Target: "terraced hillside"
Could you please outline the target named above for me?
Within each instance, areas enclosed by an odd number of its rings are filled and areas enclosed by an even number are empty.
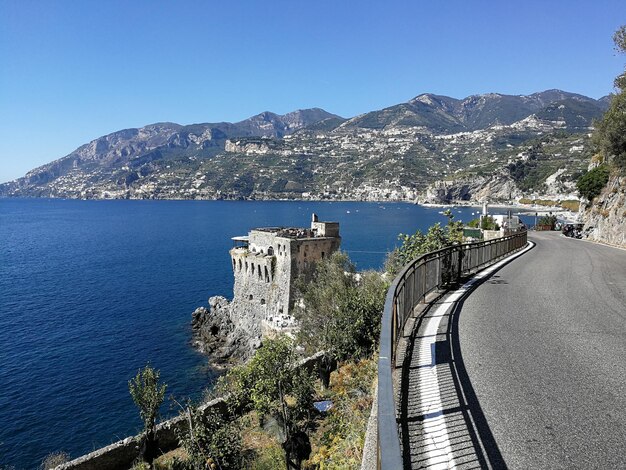
[[[432,187],[443,184],[452,187],[459,182],[472,188],[462,199],[488,194],[491,200],[508,200],[522,195],[552,193],[566,195],[573,192],[573,180],[585,170],[591,154],[589,135],[593,120],[602,116],[608,102],[555,90],[524,96],[491,94],[472,96],[462,100],[425,93],[407,102],[346,120],[320,109],[302,110],[281,116],[267,112],[238,123],[199,124],[186,126],[170,123],[162,123],[121,131],[102,137],[82,146],[67,156],[31,171],[24,177],[0,186],[1,196],[87,198],[243,199],[295,198],[377,200],[414,200],[419,197],[430,202],[447,202],[448,197],[439,197]]]

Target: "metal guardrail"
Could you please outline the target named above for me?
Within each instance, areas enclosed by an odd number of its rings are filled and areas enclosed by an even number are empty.
[[[423,255],[406,265],[393,282],[387,293],[382,320],[378,367],[377,468],[394,470],[404,468],[397,425],[395,395],[392,379],[397,343],[407,321],[417,304],[423,301],[430,292],[453,285],[464,276],[489,264],[500,258],[525,246],[527,242],[527,231],[487,241],[453,246]]]

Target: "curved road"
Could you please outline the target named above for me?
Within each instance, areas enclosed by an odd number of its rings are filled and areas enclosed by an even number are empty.
[[[487,270],[457,291],[437,300],[429,310],[418,318],[403,361],[400,397],[399,426],[406,468],[579,469],[626,469],[626,251],[582,241],[565,238],[556,233],[538,232],[529,236],[536,246],[489,275]]]
[[[452,341],[466,374],[468,400],[475,413],[478,428],[487,457],[481,466],[527,469],[592,468],[614,469],[626,467],[626,251],[582,241],[565,238],[556,233],[537,232],[529,238],[537,244],[532,250],[502,268],[473,291],[457,310],[452,329]]]

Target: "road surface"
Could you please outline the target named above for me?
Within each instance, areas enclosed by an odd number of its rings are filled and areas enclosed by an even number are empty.
[[[447,309],[444,298],[438,314],[432,308],[430,318],[438,317],[434,326],[424,319],[418,330],[404,390],[404,422],[401,426],[405,456],[411,468],[480,468],[555,469],[626,468],[626,251],[563,237],[556,233],[539,232],[530,235],[535,247],[495,272],[465,298]],[[430,337],[438,344],[427,348],[423,344]]]

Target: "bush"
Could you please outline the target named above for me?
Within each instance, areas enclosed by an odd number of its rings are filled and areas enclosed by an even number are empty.
[[[322,432],[313,455],[305,465],[305,469],[360,469],[365,433],[371,410],[374,388],[373,384],[377,373],[376,359],[368,359],[344,364],[333,374],[333,383],[328,398],[334,405],[329,411],[325,426],[321,427]]]
[[[306,369],[296,366],[299,358],[296,354],[293,342],[284,335],[277,338],[265,340],[262,346],[248,363],[231,369],[221,382],[220,387],[223,391],[229,391],[244,401],[245,396],[250,405],[263,420],[267,415],[276,421],[278,436],[284,450],[284,461],[287,468],[299,468],[300,461],[308,457],[310,450],[310,443],[306,433],[311,423],[311,411],[313,407],[314,381],[312,376]]]
[[[539,218],[538,223],[539,226],[545,226],[550,227],[550,230],[554,230],[557,222],[557,217],[554,215],[546,215],[548,216],[543,216]]]
[[[385,262],[385,271],[394,277],[404,266],[421,255],[462,242],[463,238],[463,226],[462,222],[455,222],[450,210],[446,210],[445,214],[448,218],[448,222],[446,228],[442,228],[441,224],[437,223],[429,228],[426,234],[422,234],[419,230],[412,235],[399,234],[399,238],[402,242],[401,246],[390,253]]]
[[[611,162],[623,172],[626,171],[626,71],[616,77],[614,84],[619,90],[618,94],[613,95],[608,109],[601,120],[595,124],[596,129],[593,136],[593,140],[598,150],[606,160]],[[626,25],[622,25],[615,33],[613,38],[617,52],[626,53]]]
[[[202,414],[197,407],[187,405],[183,413],[188,425],[187,429],[178,433],[179,444],[186,450],[188,457],[186,461],[178,463],[179,468],[187,470],[203,470],[207,468],[213,468],[211,465],[224,470],[241,468],[242,458],[242,451],[241,432],[237,421],[226,421],[218,411],[211,409]]]
[[[309,353],[324,351],[334,360],[356,359],[372,354],[377,345],[380,329],[380,322],[387,286],[380,274],[374,271],[367,271],[359,275],[355,274],[355,267],[344,252],[335,252],[328,258],[316,263],[310,280],[298,279],[297,288],[302,301],[296,308],[294,314],[300,325],[299,339]]]
[[[579,178],[576,185],[580,195],[590,201],[600,194],[602,190],[606,185],[608,181],[610,172],[607,165],[600,165]]]
[[[484,230],[499,230],[500,226],[496,223],[492,216],[483,217],[471,220],[468,224],[469,227],[476,228],[480,228]]]

